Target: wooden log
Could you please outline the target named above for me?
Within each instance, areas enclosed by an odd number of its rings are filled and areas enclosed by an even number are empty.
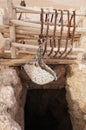
[[[17,34],[16,32],[16,39],[19,40],[23,40],[28,41],[29,44],[38,44],[39,35],[35,35],[35,38],[33,34],[31,37],[31,34],[25,34],[21,33],[23,34]],[[80,40],[81,34],[80,35],[76,34],[74,38],[74,41],[76,41]],[[3,30],[4,35],[3,33],[4,38],[6,38],[10,37],[9,32],[4,32]],[[65,39],[66,37],[64,34],[62,38]],[[58,39],[59,39],[59,35],[58,37],[55,38]],[[30,40],[35,40],[33,41]]]
[[[18,57],[18,59],[22,58],[21,59],[27,56],[28,57],[29,56],[33,56],[34,60],[36,58],[37,52],[38,51],[33,51],[21,50],[17,50],[16,60]],[[12,59],[11,56],[11,51],[9,50],[5,50],[3,55],[0,51],[0,58],[3,58],[8,59],[6,58]],[[75,53],[71,54],[73,53],[70,54],[66,57],[69,59],[77,59],[77,54],[76,53],[74,54]],[[49,58],[50,59],[52,56]],[[54,58],[53,57],[53,59],[54,59]],[[56,59],[57,59],[57,58],[56,57]],[[59,58],[58,57],[58,59],[59,59]],[[60,57],[60,59],[61,59],[61,58]]]
[[[14,19],[9,21],[17,26],[21,26],[28,27],[36,28],[40,29],[41,28],[41,24],[34,23],[28,22],[30,21],[27,22],[19,20],[16,20]],[[57,26],[57,29],[60,30],[62,28],[59,26]],[[53,27],[51,26],[50,25],[50,29],[53,30]],[[69,29],[67,28],[69,27],[65,27],[65,30]],[[43,28],[46,29],[46,26]],[[72,27],[71,28],[72,30]]]
[[[5,50],[4,53],[1,53],[0,51],[0,58],[9,59],[21,59],[25,58],[30,57],[30,59],[35,59],[36,56],[36,52],[32,52],[21,50],[17,50],[16,58],[11,58],[11,50]]]
[[[9,17],[11,20],[13,17],[13,4],[12,0],[7,0],[7,4]]]
[[[34,60],[30,60],[29,58],[27,59],[0,59],[0,66],[20,66],[27,63],[32,63],[36,61]],[[61,59],[52,59],[54,60],[51,59],[47,60],[47,59],[43,61],[47,64],[77,64],[77,61],[75,60],[71,60],[63,59],[65,60]]]
[[[17,39],[18,38],[21,37],[19,38],[33,39],[37,40],[39,38],[39,34],[37,31],[37,33],[33,31],[30,31],[30,27],[29,29],[26,27],[18,26],[20,27],[16,27],[15,31]],[[3,33],[7,34],[7,37],[9,37],[9,28],[2,28],[4,29],[0,29],[0,32]],[[75,32],[75,37],[79,38],[81,35],[82,34],[76,33]],[[60,32],[58,32],[56,36],[56,39],[58,39],[60,35]],[[63,37],[64,40],[66,37],[66,32],[64,32],[62,37]],[[52,36],[51,34],[50,36]]]
[[[13,26],[10,26],[10,38],[13,39],[11,40],[15,42],[16,38],[15,31],[15,25],[11,25]],[[12,46],[11,47],[11,56],[12,58],[16,58],[16,47]]]
[[[33,51],[33,50],[37,52],[37,51],[39,47],[40,46],[34,45],[23,44],[17,43],[12,43],[12,46],[14,46],[18,48],[25,48],[30,50],[28,51]],[[86,48],[73,48],[73,52],[85,52],[86,50]],[[51,51],[51,47],[47,47],[47,51]],[[60,48],[60,51],[64,51],[66,49],[64,48]],[[59,48],[55,48],[52,50],[56,52],[58,49]],[[67,51],[71,50],[69,49],[71,48],[67,48]]]
[[[22,37],[24,38],[25,37],[26,38],[32,35],[32,36],[36,35],[37,36],[38,35],[39,37],[40,31],[40,27],[35,26],[37,27],[33,27],[33,23],[31,27],[31,25],[29,26],[26,26],[27,23],[29,25],[29,23],[18,21],[19,22],[17,23],[16,24],[16,31],[15,29],[16,33],[15,31],[16,35],[24,36]],[[83,33],[84,35],[86,32],[86,28],[76,28],[75,37],[78,35]],[[5,26],[1,26],[3,27],[0,26],[0,31],[2,33],[7,33],[8,35],[9,31],[9,27]],[[50,28],[49,32],[49,36],[53,36],[53,28]],[[57,30],[56,36],[59,36],[60,34],[60,29],[62,28],[58,27]],[[64,38],[66,36],[67,28],[64,28],[63,34]],[[46,35],[46,27],[44,30],[44,35]],[[16,22],[17,22],[17,20],[15,20]],[[23,23],[24,26],[22,26]],[[20,26],[17,26],[18,25]]]
[[[14,24],[16,26],[25,26],[22,28],[27,27],[28,28],[28,32],[29,31],[35,35],[36,34],[40,34],[40,31],[41,25],[30,23],[18,20],[11,20],[10,22]],[[81,28],[77,27],[76,29],[76,33],[86,33],[86,28]],[[53,35],[53,27],[51,26],[49,30],[49,35]],[[60,33],[61,28],[62,27],[57,26],[56,35],[57,35],[59,31]],[[63,29],[63,33],[66,33],[68,29],[68,27],[64,27]],[[46,33],[46,25],[44,28],[44,33]],[[71,26],[70,30],[71,32],[73,28]]]
[[[40,14],[41,13],[41,9],[39,8],[36,9],[32,7],[24,7],[18,6],[14,6],[14,7],[17,11],[17,13],[23,12],[24,13],[29,13],[36,14]],[[76,15],[79,16],[86,16],[86,12],[84,11],[82,11],[82,12],[78,10],[77,12],[76,10]],[[52,14],[54,13],[54,10],[53,9],[49,9],[48,11],[48,9],[44,9],[44,13],[48,13],[48,12]],[[70,11],[70,14],[72,14],[72,11],[68,10]],[[65,11],[64,14],[67,14]]]
[[[13,9],[13,1],[11,0],[7,0],[8,11],[9,15],[8,14],[9,19],[15,19],[16,17],[16,12],[15,11],[17,10]],[[16,38],[15,31],[15,25],[13,24],[11,24],[9,28],[10,30],[10,37],[15,43]],[[12,58],[16,58],[16,48],[15,47],[11,47],[11,54]]]
[[[27,63],[33,62],[35,60],[30,60],[29,58],[27,59],[0,59],[0,66],[19,66],[24,64]]]
[[[7,0],[8,13],[8,16],[10,19],[15,18],[17,17],[16,13],[16,9],[14,8],[13,7],[13,0]]]

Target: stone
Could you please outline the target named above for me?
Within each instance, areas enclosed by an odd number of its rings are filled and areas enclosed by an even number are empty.
[[[69,110],[72,122],[73,128],[73,130],[82,130],[80,129],[84,130],[86,127],[86,122],[84,118],[84,117],[86,114],[86,65],[82,63],[79,63],[79,65],[77,64],[78,65],[73,65],[69,66],[72,68],[70,70],[72,71],[72,75],[69,76],[68,74],[67,80],[66,93],[67,91],[66,96],[69,108]]]
[[[20,126],[17,124],[19,123],[17,123],[12,119],[10,114],[7,112],[8,108],[12,108],[15,107],[16,101],[14,94],[14,90],[13,90],[12,86],[4,86],[0,88],[0,130],[21,130]]]
[[[22,89],[22,85],[20,80],[18,76],[18,74],[16,68],[10,67],[8,67],[0,66],[0,122],[1,120],[0,124],[2,122],[2,118],[6,117],[6,120],[7,124],[5,122],[5,121],[4,119],[3,124],[1,125],[0,126],[0,130],[22,130],[20,129],[24,130],[24,116],[23,111],[22,100],[20,99],[21,97]],[[6,125],[7,126],[3,125],[4,123],[5,125],[6,124]]]

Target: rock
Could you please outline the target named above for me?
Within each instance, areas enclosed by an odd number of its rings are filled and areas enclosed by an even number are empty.
[[[15,106],[16,102],[15,96],[14,95],[14,91],[12,87],[13,86],[4,86],[0,88],[0,130],[21,130],[20,126],[17,124],[19,123],[17,123],[12,119],[11,115],[7,112],[8,108],[13,108]]]
[[[72,65],[70,66],[73,74],[69,77],[67,77],[67,82],[68,86],[67,84],[66,89],[67,94],[66,94],[68,105],[69,103],[69,110],[71,117],[73,128],[73,130],[84,130],[86,126],[86,122],[84,118],[84,117],[86,114],[86,65],[85,65],[81,63],[78,64],[80,65]]]
[[[21,97],[22,89],[22,85],[18,76],[18,74],[16,70],[16,67],[15,69],[12,67],[8,67],[0,66],[0,130],[2,130],[3,127],[3,130],[21,130],[22,127],[22,130],[24,129],[24,116],[23,111],[22,100],[20,99]],[[1,126],[2,120],[3,118],[3,123]],[[4,117],[6,117],[6,120],[4,120]],[[6,125],[4,125],[5,123]],[[7,124],[6,123],[7,121]]]

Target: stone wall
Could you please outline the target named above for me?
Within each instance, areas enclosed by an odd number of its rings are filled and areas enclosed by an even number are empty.
[[[68,104],[69,111],[71,118],[73,129],[74,130],[86,130],[86,65],[85,61],[81,61],[83,62],[79,62],[79,64],[75,65],[67,66],[65,65],[51,66],[57,74],[59,77],[58,81],[56,81],[44,86],[44,87],[39,85],[39,86],[34,84],[27,76],[24,71],[19,68],[5,67],[0,67],[0,130],[24,130],[24,107],[26,98],[27,88],[31,89],[32,88],[34,89],[38,87],[39,90],[39,88],[44,89],[60,89],[65,87],[66,85],[66,97]]]
[[[22,86],[20,80],[16,71],[14,68],[4,67],[0,67],[0,130],[21,130],[22,127],[22,130],[24,129],[23,126],[24,128],[24,123],[23,119],[24,121],[23,109],[21,103],[21,98],[20,100],[22,90]]]
[[[66,89],[67,95],[66,93],[67,97],[67,101],[69,105],[69,110],[71,117],[73,128],[73,130],[86,130],[86,65],[84,64],[79,63],[81,64],[77,65],[73,65],[69,66],[71,67],[71,72],[72,72],[70,76],[68,74],[67,80],[67,84]]]

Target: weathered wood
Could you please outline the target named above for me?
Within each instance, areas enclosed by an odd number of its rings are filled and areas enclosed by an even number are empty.
[[[3,46],[1,43],[0,48],[0,58],[11,58],[9,59],[0,59],[0,65],[9,66],[19,66],[26,63],[34,62],[37,52],[38,49],[37,40],[40,33],[41,28],[41,24],[40,21],[32,21],[30,20],[26,21],[16,20],[16,10],[17,12],[17,13],[22,12],[26,12],[34,14],[39,14],[41,13],[41,9],[36,9],[24,7],[18,6],[20,7],[13,6],[13,4],[12,0],[7,0],[8,10],[9,16],[8,16],[10,25],[6,26],[0,27],[0,32],[4,33],[4,36],[9,37],[11,38],[13,42],[11,42],[11,50],[4,50],[5,42],[3,42]],[[68,55],[67,59],[60,59],[56,58],[44,59],[44,62],[47,64],[73,64],[77,63],[77,56],[76,54],[80,52],[85,52],[86,50],[85,48],[73,48],[73,49],[72,53]],[[35,42],[34,43],[35,44],[37,45],[32,45],[34,41],[31,41],[31,44],[26,44],[16,43],[16,39],[23,39],[27,40],[31,38],[32,35]],[[81,36],[77,34],[79,34],[86,33],[86,28],[78,28],[77,26],[75,36],[77,38],[76,36],[80,37]],[[54,23],[51,23],[49,29],[49,36],[53,36],[54,27]],[[60,36],[61,28],[60,24],[57,24],[56,36],[57,38]],[[64,38],[67,34],[68,29],[67,25],[64,25],[63,30],[63,36]],[[82,12],[76,11],[76,15],[79,16],[85,16],[86,14],[86,12]],[[50,12],[52,14],[56,12],[52,9],[49,10],[45,9],[44,8],[44,13],[46,13]],[[45,36],[46,34],[46,28],[47,30],[46,21],[45,24],[43,32]],[[47,47],[48,54],[51,50],[51,47]],[[59,48],[54,48],[53,50],[55,53],[58,49]],[[66,49],[64,48],[60,48],[60,51],[64,51]],[[70,26],[71,33],[73,28],[71,27]],[[67,51],[71,49],[69,48],[67,48]],[[72,11],[70,11],[70,14],[72,14]],[[65,11],[64,14],[66,14]],[[33,36],[37,35],[36,36],[36,37]]]
[[[31,27],[23,26],[16,26],[15,28],[16,38],[20,38],[23,39],[21,38],[27,39],[31,39],[29,38],[33,36],[33,39],[38,39],[38,37],[40,33],[40,28],[36,27],[35,28]],[[0,25],[0,32],[5,34],[5,37],[9,37],[9,26],[3,26],[1,27]],[[80,35],[80,34],[85,33],[86,33],[86,28],[76,28],[75,36],[73,37],[78,37],[79,39]],[[53,30],[52,27],[49,31],[49,36],[53,36]],[[58,28],[56,35],[56,37],[59,37],[60,35],[60,28]],[[63,34],[64,39],[67,34],[66,33],[67,30],[64,29]],[[46,35],[46,29],[44,29],[44,35]],[[18,22],[21,23],[21,22],[22,21]],[[35,36],[37,37],[34,37]]]
[[[41,13],[41,9],[39,8],[36,9],[32,7],[24,7],[18,6],[14,6],[14,7],[17,11],[19,14],[21,12],[26,13],[39,14]],[[86,12],[84,11],[80,12],[82,11],[76,11],[76,15],[79,16],[86,16]],[[53,9],[49,9],[48,11],[48,9],[44,9],[44,13],[50,12],[52,15],[54,12],[54,10]],[[68,10],[70,11],[70,14],[72,14],[72,11]],[[63,13],[66,14],[66,12]]]
[[[29,60],[32,60],[31,58],[33,57],[33,59],[36,59],[37,52],[36,51],[27,51],[27,50],[25,51],[25,50],[19,50],[19,51],[17,50],[17,54],[15,59],[23,59],[24,57],[28,57],[29,56],[30,58]],[[5,50],[3,54],[2,53],[0,53],[0,58],[4,58],[7,59],[8,57],[9,59],[13,59],[11,58],[11,51],[10,50]],[[75,54],[73,53],[69,54],[66,59],[71,59],[71,60],[77,59],[77,54],[76,53]],[[47,59],[52,59],[52,58],[47,58]],[[56,60],[58,60],[58,58],[55,58]],[[53,59],[54,59],[54,58]]]
[[[37,40],[39,37],[39,33],[33,32],[35,31],[29,31],[31,30],[26,27],[23,27],[19,26],[18,28],[17,26],[15,30],[16,34],[16,38],[19,38],[24,39],[22,38],[27,39],[29,39],[27,40],[33,39]],[[0,31],[0,32],[5,34],[5,37],[9,37],[9,28],[2,28]],[[75,38],[80,38],[81,34],[75,33],[74,39]],[[59,38],[60,34],[60,32],[58,32],[56,38],[57,40]],[[63,37],[64,40],[66,37],[66,33],[64,32],[62,37]],[[50,36],[52,36],[51,34]],[[25,29],[26,29],[26,30],[25,31]]]
[[[13,1],[11,0],[7,0],[8,13],[10,15],[8,16],[11,20],[13,17]]]
[[[11,25],[13,26],[10,26],[10,38],[13,39],[11,40],[15,42],[16,38],[15,29],[15,25]],[[11,46],[11,56],[12,58],[16,58],[16,48],[13,46]]]
[[[18,48],[25,48],[31,50],[29,51],[34,51],[32,50],[37,51],[39,47],[40,46],[34,45],[22,44],[18,43],[12,43],[12,46],[14,46]],[[76,52],[85,52],[86,50],[86,48],[73,48],[73,50],[71,51]],[[47,47],[47,51],[51,51],[51,47]],[[64,48],[60,48],[60,51],[64,51],[66,49]],[[59,48],[55,48],[52,50],[56,52],[58,49]],[[71,48],[67,48],[67,51],[71,50],[69,49]]]
[[[36,44],[39,43],[37,42],[39,38],[36,34],[37,37],[33,37],[33,36],[30,37],[29,33],[28,35],[26,34],[27,35],[20,34],[16,34],[16,39],[19,40],[25,40],[26,41],[27,39],[29,44],[34,44],[34,42],[30,42],[29,40],[34,40]],[[76,35],[74,38],[74,41],[76,41],[80,40],[80,35]],[[4,35],[4,38],[10,37],[9,33],[4,33],[3,37]],[[59,35],[58,37],[55,39],[59,39]],[[65,39],[65,36],[62,38]]]
[[[35,24],[41,24],[41,22],[36,20],[36,21],[31,20],[27,19],[23,21]],[[54,26],[55,25],[53,21],[52,24],[50,21],[49,25],[52,26]],[[61,23],[56,23],[57,26],[61,26]],[[67,27],[68,25],[69,24],[64,24],[62,25]],[[44,25],[47,25],[47,22],[43,22]]]
[[[19,66],[26,63],[33,62],[35,60],[30,60],[29,58],[27,59],[0,59],[0,66]]]
[[[0,66],[20,66],[26,63],[31,63],[35,62],[35,60],[31,60],[28,58],[26,59],[0,59]],[[45,60],[43,61],[47,64],[77,64],[77,61],[76,60],[72,60],[62,59],[63,60],[59,59],[51,59],[49,60]]]
[[[16,10],[17,9],[13,8],[13,0],[7,0],[8,13],[8,17],[11,18],[9,19],[16,18]]]
[[[15,11],[17,10],[13,9],[13,0],[7,0],[8,12],[9,14],[8,15],[9,19],[15,19],[16,17],[16,12]],[[10,37],[15,43],[16,38],[15,29],[15,25],[13,24],[11,24],[9,28],[10,30]],[[12,58],[16,58],[16,51],[15,47],[11,47],[11,51],[12,53],[11,54]]]
[[[30,23],[18,20],[11,20],[10,22],[16,25],[17,26],[23,26],[28,28],[28,32],[29,31],[35,35],[36,34],[40,34],[40,31],[41,25]],[[76,29],[76,33],[86,33],[86,28],[81,28],[77,27]],[[53,28],[54,27],[50,26],[49,31],[49,35],[53,35]],[[56,35],[57,35],[59,31],[60,33],[61,28],[62,27],[57,26]],[[68,27],[64,27],[63,29],[63,33],[66,33],[68,29]],[[44,34],[46,34],[46,25],[44,28]],[[71,26],[70,31],[72,31],[72,27]]]
[[[47,61],[47,59],[43,61],[47,64],[53,64],[51,65],[58,64],[77,64],[77,60],[72,60],[74,59],[70,60],[72,59],[48,59]]]
[[[19,50],[15,51],[17,52],[16,58],[14,58],[15,59],[23,59],[24,57],[28,57],[28,56],[32,58],[32,57],[35,58],[36,56],[36,52],[31,52],[23,50]],[[9,50],[4,50],[4,52],[3,54],[0,50],[0,58],[8,59],[7,58],[9,59],[13,59],[13,58],[11,58],[11,51]]]

